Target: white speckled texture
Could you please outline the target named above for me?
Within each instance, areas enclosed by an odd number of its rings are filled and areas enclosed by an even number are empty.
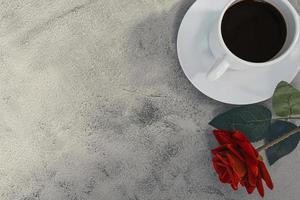
[[[193,0],[1,0],[0,5],[0,191],[0,200],[175,200],[221,200],[260,199],[256,192],[249,197],[243,189],[234,192],[227,186],[220,184],[212,169],[210,149],[216,144],[210,133],[211,128],[206,124],[215,114],[229,107],[208,98],[196,90],[185,77],[178,62],[176,52],[176,35],[181,19]],[[267,193],[265,200],[298,200],[300,195],[300,157],[299,148],[271,167],[270,171],[275,183],[275,190]],[[300,0],[293,0],[293,4],[300,9]],[[295,82],[300,88],[300,75]]]

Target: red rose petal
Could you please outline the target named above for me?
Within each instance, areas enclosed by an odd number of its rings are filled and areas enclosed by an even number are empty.
[[[231,152],[237,157],[241,160],[244,161],[244,158],[239,151],[236,150],[237,147],[235,145],[231,144],[226,144],[222,145],[210,151],[215,155],[221,152],[229,151]]]
[[[233,171],[229,166],[227,169],[227,171],[229,176],[231,180],[231,185],[234,190],[237,190],[238,188],[239,178]]]
[[[225,170],[226,172],[226,166],[224,164],[220,163],[218,159],[216,158],[214,158],[213,161],[213,165],[215,169],[218,174],[222,174]]]
[[[213,155],[214,153],[214,155],[227,150],[226,146],[224,145],[222,145],[218,147],[212,150],[211,151]]]
[[[227,131],[218,130],[214,130],[213,133],[215,136],[215,137],[219,143],[219,144],[223,145],[221,144],[231,144],[233,142],[231,138],[231,133]]]
[[[250,143],[250,142],[246,136],[242,133],[238,131],[237,131],[233,133],[232,136],[234,139],[235,140],[237,140],[241,142],[245,142]]]
[[[244,183],[243,183],[246,189],[248,194],[254,193],[252,192],[255,190],[256,186],[257,185],[253,186],[246,182]]]
[[[219,178],[222,183],[231,183],[231,178],[228,173],[227,170],[220,176],[219,174]]]
[[[254,186],[256,186],[256,178],[258,177],[254,176],[255,175],[251,172],[252,171],[248,169],[248,181],[249,185]],[[248,167],[249,169],[249,166]]]
[[[261,197],[264,197],[264,190],[261,177],[259,176],[257,180],[257,189]]]
[[[231,186],[233,190],[238,190],[238,184],[231,183]]]
[[[214,155],[221,161],[219,162],[221,162],[227,166],[228,165],[229,165],[228,161],[223,157],[219,154]]]
[[[213,159],[213,165],[218,175],[221,182],[226,183],[231,183],[231,179],[228,174],[227,170],[227,166],[222,162],[222,160],[218,159],[221,157],[219,156],[215,156]]]
[[[258,155],[257,151],[254,148],[251,143],[243,142],[238,142],[239,147],[240,145],[241,150],[245,152],[247,155],[247,157],[252,157],[253,159],[257,159]]]
[[[260,171],[261,171],[262,177],[266,183],[267,186],[271,189],[273,189],[273,183],[268,171],[265,165],[262,161],[259,161]]]
[[[249,169],[248,173],[250,173],[255,177],[257,177],[259,172],[258,167],[258,161],[256,160],[251,159],[253,158],[246,158],[246,163],[248,167],[248,171]]]
[[[237,148],[236,145],[228,144],[226,146],[230,152],[231,152],[242,161],[246,160],[244,158],[238,150],[237,152]]]
[[[237,157],[235,155],[231,154],[228,153],[227,156],[229,162],[233,170],[239,177],[239,179],[243,178],[246,174],[247,170],[246,169],[245,163]]]

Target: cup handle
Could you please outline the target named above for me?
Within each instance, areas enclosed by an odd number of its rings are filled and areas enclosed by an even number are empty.
[[[208,80],[213,81],[217,80],[218,79],[226,72],[230,65],[230,64],[227,58],[226,57],[225,55],[224,57],[218,60],[212,67],[207,74],[207,76]]]

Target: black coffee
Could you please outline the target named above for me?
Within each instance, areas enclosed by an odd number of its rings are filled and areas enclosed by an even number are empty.
[[[287,30],[285,21],[281,13],[273,6],[266,2],[257,0],[243,0],[231,6],[226,12],[222,21],[222,34],[224,42],[233,54],[244,60],[252,62],[265,62],[273,58],[282,48],[286,40]]]

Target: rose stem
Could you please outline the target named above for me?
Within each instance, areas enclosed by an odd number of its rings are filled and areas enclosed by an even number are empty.
[[[300,119],[300,116],[296,117],[284,117],[272,118],[275,120],[283,120],[296,119]]]
[[[264,145],[258,148],[257,149],[258,152],[260,152],[269,148],[277,144],[293,135],[299,132],[300,132],[300,127],[297,127],[297,128],[290,131],[286,133],[280,137],[272,141],[271,142]]]

